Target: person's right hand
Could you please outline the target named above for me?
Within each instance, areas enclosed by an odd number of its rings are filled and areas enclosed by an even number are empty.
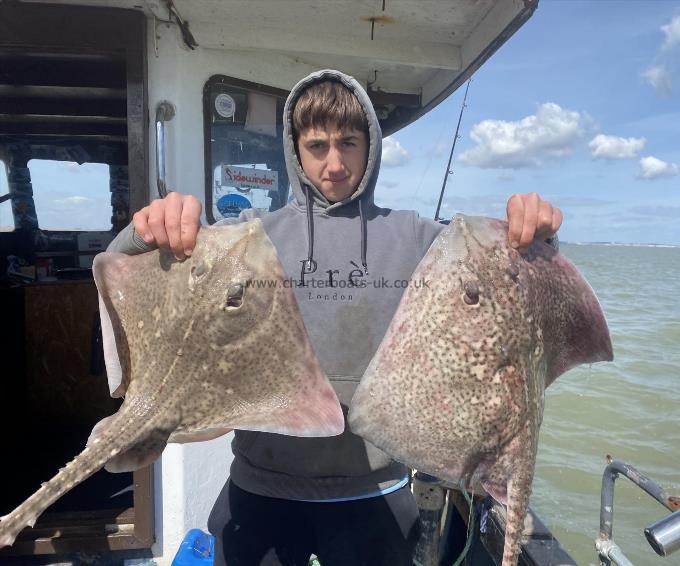
[[[147,244],[156,244],[159,248],[170,249],[177,259],[181,260],[190,255],[194,249],[199,228],[202,205],[196,197],[175,192],[171,192],[163,199],[156,199],[149,205],[135,213],[133,217],[133,223],[136,233],[140,235]]]

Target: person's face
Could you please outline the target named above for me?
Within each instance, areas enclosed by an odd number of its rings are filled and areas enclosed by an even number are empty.
[[[298,140],[298,153],[302,167],[307,177],[326,198],[330,202],[338,202],[352,195],[362,179],[366,169],[368,152],[368,141],[366,133],[356,130],[339,131],[332,127],[324,129],[309,128],[299,133]]]

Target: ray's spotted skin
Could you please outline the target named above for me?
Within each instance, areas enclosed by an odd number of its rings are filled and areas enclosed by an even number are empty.
[[[201,229],[192,256],[181,263],[168,251],[155,251],[135,256],[113,253],[100,254],[95,260],[93,269],[99,293],[106,365],[112,395],[126,397],[119,411],[96,424],[85,449],[26,501],[0,520],[0,547],[11,545],[20,531],[27,526],[33,526],[38,516],[55,500],[104,466],[110,471],[131,471],[153,462],[161,453],[168,442],[190,442],[215,438],[235,428],[301,436],[335,436],[344,430],[344,420],[340,404],[312,349],[291,288],[283,284],[286,276],[259,219],[246,223]]]
[[[405,464],[478,494],[483,490],[508,507],[503,566],[516,565],[521,534],[531,489],[546,387],[562,373],[579,364],[613,359],[612,348],[606,321],[595,294],[576,269],[552,247],[538,240],[523,255],[507,244],[507,224],[495,219],[457,215],[432,245],[412,277],[429,283],[427,287],[407,289],[384,339],[366,371],[352,401],[348,422],[351,429]]]

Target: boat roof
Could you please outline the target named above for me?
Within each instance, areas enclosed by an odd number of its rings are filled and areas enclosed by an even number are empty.
[[[177,24],[184,44],[189,50],[228,50],[230,59],[241,57],[251,62],[254,53],[261,58],[271,57],[280,62],[274,70],[268,65],[266,75],[253,68],[250,76],[236,77],[287,91],[303,76],[312,70],[323,68],[336,68],[354,76],[365,85],[373,101],[386,134],[396,131],[426,113],[458,88],[533,14],[539,0],[315,0],[51,0],[49,4],[56,4],[122,8],[141,11],[156,22],[171,21]],[[45,4],[45,0],[27,0],[25,4],[35,1]]]

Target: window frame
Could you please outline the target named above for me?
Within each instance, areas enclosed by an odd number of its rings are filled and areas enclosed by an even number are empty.
[[[220,74],[211,76],[206,82],[203,89],[203,113],[204,147],[204,180],[205,212],[208,223],[213,225],[217,220],[213,214],[213,179],[211,133],[212,120],[211,89],[216,86],[232,87],[278,97],[284,100],[288,97],[289,91]]]

